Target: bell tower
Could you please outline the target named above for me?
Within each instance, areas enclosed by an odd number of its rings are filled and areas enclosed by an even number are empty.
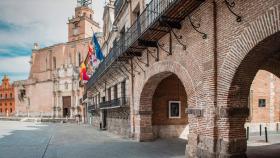
[[[92,3],[92,0],[77,0],[77,6],[75,9],[75,16],[68,20],[68,42],[74,41],[90,37],[93,35],[93,32],[98,32],[100,31],[100,27],[98,23],[97,22],[93,20],[93,16],[94,12],[91,7]]]

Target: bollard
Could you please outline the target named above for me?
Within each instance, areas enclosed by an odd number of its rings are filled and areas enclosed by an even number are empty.
[[[249,140],[249,127],[247,127],[247,140]]]
[[[260,137],[262,134],[262,127],[260,123]]]
[[[267,127],[265,127],[265,138],[266,142],[268,142],[267,131]]]

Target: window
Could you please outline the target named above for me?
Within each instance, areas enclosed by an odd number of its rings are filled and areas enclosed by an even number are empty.
[[[12,103],[10,103],[10,106],[12,106]]]
[[[0,103],[0,106],[2,106],[2,103]]]
[[[10,94],[10,98],[14,97],[13,96],[11,92]]]
[[[117,83],[114,87],[114,99],[117,99],[118,97],[118,87]]]
[[[10,108],[10,112],[11,114],[13,110],[11,109],[13,108]]]
[[[108,101],[112,100],[111,99],[111,88],[108,88]]]
[[[179,101],[169,101],[169,118],[181,118],[181,102]]]
[[[0,100],[2,98],[2,94],[0,94]]]
[[[259,99],[259,107],[265,107],[266,105],[266,99]]]
[[[126,81],[124,80],[121,84],[121,97],[126,97],[126,91],[125,93],[126,87]]]
[[[21,98],[25,97],[26,93],[26,92],[23,88],[21,91],[20,89],[20,94]]]
[[[0,109],[0,113],[2,113],[2,109]]]
[[[77,28],[78,27],[78,23],[75,23],[74,26],[74,28]]]
[[[5,99],[9,98],[7,96],[9,95],[5,94]]]
[[[78,58],[78,63],[80,66],[82,62],[81,59],[81,53],[79,51]]]
[[[56,57],[53,57],[53,68],[56,69]]]
[[[5,103],[5,106],[7,106],[7,103]]]

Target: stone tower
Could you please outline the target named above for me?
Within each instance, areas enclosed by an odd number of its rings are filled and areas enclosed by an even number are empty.
[[[93,16],[94,12],[90,6],[91,5],[91,1],[89,0],[78,0],[77,2],[78,4],[76,8],[75,9],[75,16],[72,17],[68,22],[68,42],[70,42],[86,38],[90,37],[93,35],[93,31],[95,32],[99,32],[100,28],[98,23],[97,22],[93,20]]]

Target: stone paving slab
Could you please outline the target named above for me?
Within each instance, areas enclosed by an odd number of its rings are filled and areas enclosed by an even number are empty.
[[[67,124],[56,124],[50,123],[48,124],[40,123],[22,122],[10,121],[0,121],[0,158],[82,158],[87,158],[91,157],[96,158],[185,158],[185,152],[186,142],[185,140],[177,139],[157,140],[153,142],[138,142],[133,140],[121,138],[113,134],[103,131],[99,131],[87,125]],[[277,158],[280,154],[280,135],[276,133],[269,135],[270,143],[264,143],[263,138],[253,134],[248,142],[248,157],[256,158],[260,157]],[[256,144],[257,143],[261,143],[263,144]]]

